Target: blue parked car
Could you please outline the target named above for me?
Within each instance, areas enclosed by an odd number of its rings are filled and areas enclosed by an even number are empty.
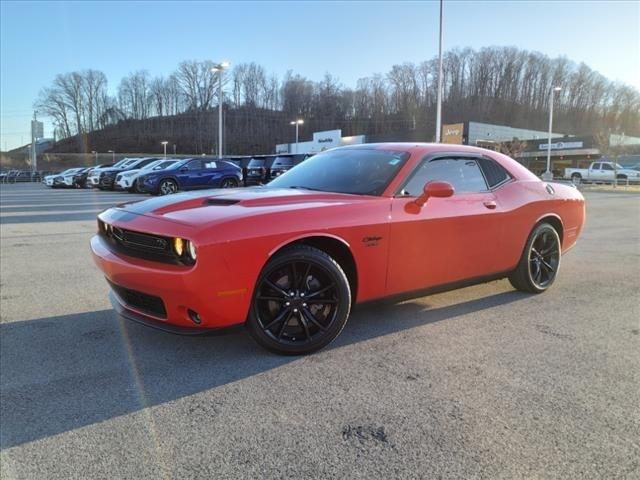
[[[142,191],[153,194],[165,195],[175,193],[179,190],[189,190],[211,188],[231,188],[238,187],[242,181],[242,169],[228,161],[205,157],[184,159],[164,170],[147,173],[138,177],[138,185]]]

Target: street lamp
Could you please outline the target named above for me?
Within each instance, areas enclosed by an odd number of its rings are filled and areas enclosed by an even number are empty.
[[[296,146],[295,153],[297,154],[299,153],[298,149],[299,131],[299,125],[303,124],[305,120],[299,119],[290,122],[290,125],[295,125],[296,137],[296,142],[295,140]]]
[[[219,105],[218,128],[218,158],[222,158],[222,139],[223,135],[222,116],[223,101],[222,80],[223,74],[225,69],[229,68],[231,62],[223,61],[213,66],[211,70],[213,72],[218,72],[218,89]]]
[[[98,152],[96,151],[91,151],[92,155],[93,153],[95,157],[95,164],[97,167],[98,163]]]
[[[562,87],[555,87],[551,89],[550,93],[549,104],[550,102],[549,119],[548,141],[547,148],[547,156],[546,171],[543,173],[542,178],[545,181],[549,181],[553,180],[553,174],[551,171],[551,143],[552,133],[553,115],[554,93],[560,91]]]
[[[112,150],[107,150],[109,151],[107,152],[112,154],[112,163],[115,163],[115,152]]]
[[[161,144],[163,145],[164,151],[164,157],[166,160],[167,153],[166,153],[168,141],[162,141]]]

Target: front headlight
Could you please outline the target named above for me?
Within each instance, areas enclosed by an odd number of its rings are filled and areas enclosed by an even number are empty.
[[[193,261],[195,261],[197,257],[197,253],[196,248],[193,242],[188,241],[188,249],[189,255]]]
[[[184,248],[185,244],[184,246],[185,241],[181,238],[174,238],[173,241],[173,247],[174,251],[178,257],[182,257],[183,254],[185,249]]]
[[[195,245],[191,241],[176,237],[172,242],[173,250],[176,255],[189,263],[195,262],[197,257],[197,253]]]

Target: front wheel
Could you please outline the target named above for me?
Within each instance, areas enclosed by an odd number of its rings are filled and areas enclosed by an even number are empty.
[[[165,195],[177,193],[178,187],[175,181],[170,179],[165,179],[167,180],[162,180],[162,182],[160,183],[158,191],[160,195]]]
[[[554,282],[560,267],[561,251],[560,238],[554,227],[547,223],[541,223],[535,227],[529,237],[519,264],[509,277],[511,285],[518,290],[530,293],[541,293],[547,290]]]
[[[234,188],[238,187],[238,182],[236,179],[232,178],[225,178],[221,183],[221,188]]]
[[[247,326],[254,339],[263,347],[278,354],[291,355],[307,354],[323,348],[339,335],[346,323],[350,312],[351,302],[351,293],[348,280],[340,265],[330,256],[324,252],[312,247],[300,245],[288,248],[275,256],[265,266],[258,279],[254,292]]]

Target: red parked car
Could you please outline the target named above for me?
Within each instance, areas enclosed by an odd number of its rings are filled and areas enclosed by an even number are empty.
[[[264,186],[185,193],[121,205],[102,212],[98,218],[98,233],[90,240],[94,258],[112,287],[111,300],[117,311],[128,319],[175,333],[192,334],[244,323],[259,344],[281,354],[304,354],[324,347],[340,333],[354,304],[385,298],[405,298],[505,277],[519,290],[541,294],[553,284],[560,266],[561,255],[573,247],[585,223],[584,197],[573,186],[542,182],[524,167],[502,154],[474,147],[432,144],[373,144],[338,148],[318,154]]]

